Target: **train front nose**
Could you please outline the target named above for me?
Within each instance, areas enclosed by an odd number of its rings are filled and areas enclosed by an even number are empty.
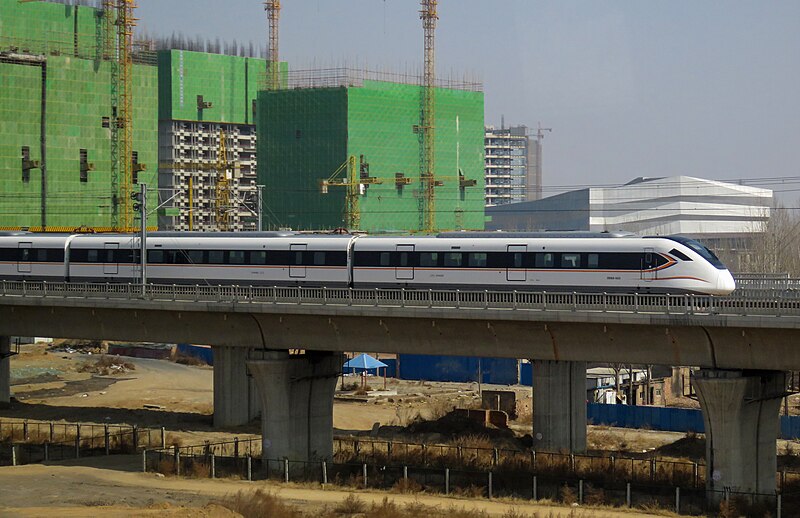
[[[719,270],[716,286],[716,295],[726,295],[731,293],[735,290],[736,286],[734,279],[731,273],[727,270]]]

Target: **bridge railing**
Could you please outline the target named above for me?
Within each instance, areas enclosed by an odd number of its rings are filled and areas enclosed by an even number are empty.
[[[359,289],[287,286],[185,285],[148,284],[144,286],[135,284],[91,283],[59,283],[36,281],[0,281],[0,297],[26,297],[146,300],[242,304],[274,304],[436,308],[474,310],[478,309],[545,311],[639,313],[687,315],[703,315],[800,316],[800,290],[752,289],[721,297],[702,295],[638,294],[464,290]]]

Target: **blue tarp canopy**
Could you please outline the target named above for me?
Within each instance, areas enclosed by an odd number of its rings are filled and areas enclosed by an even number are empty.
[[[343,364],[344,369],[375,369],[383,367],[387,367],[388,366],[384,363],[367,354],[361,354]]]

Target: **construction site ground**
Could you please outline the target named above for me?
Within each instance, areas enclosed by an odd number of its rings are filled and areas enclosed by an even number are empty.
[[[189,445],[259,436],[260,422],[222,431],[212,428],[213,371],[211,367],[179,364],[172,361],[122,357],[104,361],[105,369],[93,367],[103,355],[39,344],[22,347],[21,353],[11,359],[13,404],[10,409],[0,410],[0,419],[20,419],[65,422],[137,424],[141,427],[167,428],[167,444]],[[92,508],[101,506],[104,512],[127,514],[133,506],[139,514],[218,515],[212,501],[243,489],[265,486],[294,502],[320,507],[347,495],[346,491],[331,488],[321,491],[305,487],[288,487],[265,482],[221,481],[176,479],[141,473],[141,457],[115,457],[0,468],[0,511],[26,517],[57,512],[64,516],[94,515]],[[337,435],[370,435],[414,442],[445,442],[453,430],[427,431],[421,434],[410,433],[417,414],[430,419],[446,414],[453,406],[472,407],[478,402],[477,384],[413,382],[390,379],[386,381],[388,392],[378,397],[339,393],[334,404],[334,428]],[[661,457],[701,461],[705,452],[704,442],[680,433],[589,426],[589,449],[625,451],[635,454],[653,452]],[[494,514],[505,513],[503,505],[481,501],[457,500],[457,506],[477,506]],[[399,502],[416,497],[432,504],[450,506],[454,500],[431,496],[388,495]],[[530,416],[510,424],[517,437],[531,433]],[[780,450],[800,451],[795,443],[780,441]],[[513,387],[520,397],[530,397],[530,387]],[[383,378],[367,379],[371,388],[383,388]],[[519,509],[530,514],[541,509],[520,502]],[[386,493],[366,492],[365,500],[381,499]],[[489,441],[502,448],[506,435],[499,435],[495,442],[490,434]],[[345,384],[360,383],[360,378],[345,378]],[[613,512],[604,510],[597,516],[614,516]],[[483,386],[494,389],[510,387]]]

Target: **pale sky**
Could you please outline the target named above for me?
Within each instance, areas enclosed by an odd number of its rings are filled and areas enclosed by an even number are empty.
[[[503,114],[507,126],[521,124],[554,128],[544,139],[544,195],[582,186],[624,183],[637,176],[668,176],[682,174],[712,179],[781,179],[747,183],[776,190],[776,196],[797,207],[800,196],[800,0],[440,0],[436,38],[438,75],[479,79],[485,86],[485,123],[499,126]],[[293,70],[346,65],[402,72],[420,70],[423,57],[418,0],[282,0],[280,56]],[[155,36],[175,33],[266,45],[267,24],[261,0],[139,0],[139,29]]]

